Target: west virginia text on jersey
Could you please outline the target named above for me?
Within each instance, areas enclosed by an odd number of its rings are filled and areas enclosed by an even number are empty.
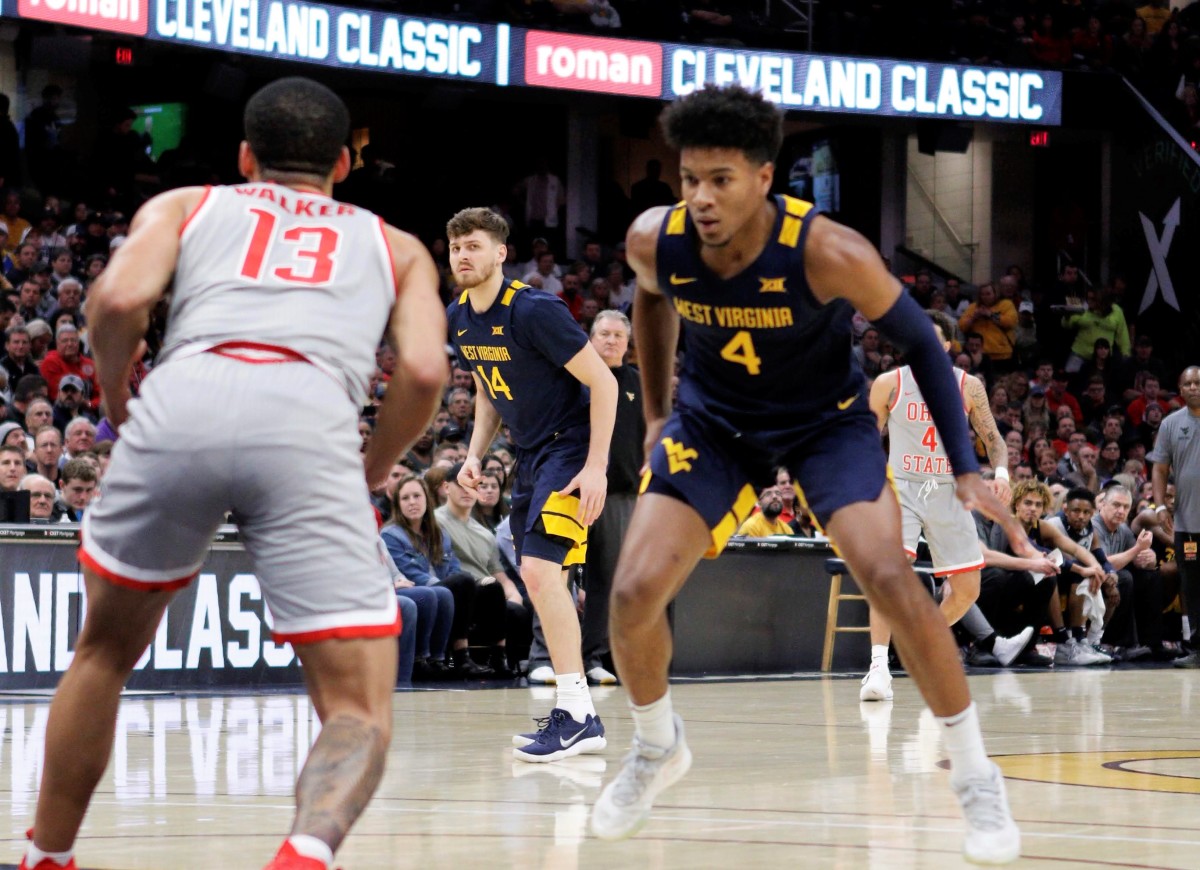
[[[447,309],[450,339],[456,350],[459,366],[477,375],[487,396],[510,431],[518,448],[534,449],[559,433],[590,422],[585,388],[564,367],[588,342],[587,336],[560,299],[514,280],[504,287],[491,307],[482,313],[473,310],[466,290]]]
[[[803,245],[816,210],[810,203],[787,196],[774,196],[778,212],[769,242],[756,260],[732,278],[720,279],[704,264],[691,217],[682,203],[669,210],[660,230],[657,248],[658,283],[682,319],[686,353],[676,403],[681,411],[721,422],[724,428],[772,446],[784,435],[818,426],[839,413],[837,402],[862,391],[865,381],[851,354],[851,306],[841,299],[824,306],[814,297],[805,279]]]

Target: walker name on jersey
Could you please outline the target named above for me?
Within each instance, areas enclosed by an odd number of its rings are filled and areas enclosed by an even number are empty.
[[[277,205],[285,212],[299,216],[314,217],[330,217],[355,214],[356,210],[354,206],[336,202],[325,198],[313,199],[295,195],[292,191],[281,188],[265,187],[234,187],[236,194],[250,198],[267,200]]]
[[[160,38],[277,57],[286,57],[358,67],[476,80],[485,74],[484,54],[495,51],[492,27],[403,17],[376,12],[276,0],[158,0],[154,28]]]
[[[676,298],[672,301],[677,311],[684,319],[703,325],[743,329],[775,329],[794,326],[794,315],[791,307],[718,306],[703,304]]]
[[[297,665],[291,644],[275,644],[269,636],[273,621],[261,598],[259,583],[253,574],[236,574],[229,582],[224,604],[218,593],[217,574],[204,573],[194,581],[195,597],[179,595],[168,608],[153,640],[135,667],[135,671],[172,671],[206,669],[288,668]],[[0,613],[0,675],[64,672],[73,660],[75,639],[87,607],[81,572],[17,572],[12,575],[13,596],[7,613]],[[178,612],[190,605],[190,613]]]
[[[938,456],[904,453],[901,458],[901,471],[912,474],[945,476],[955,474],[948,459],[943,456]]]
[[[478,345],[464,345],[459,348],[466,359],[474,361],[503,362],[511,361],[511,356],[508,347],[504,346]]]
[[[148,27],[147,0],[19,0],[18,9],[20,17],[36,19],[67,25],[141,36],[146,35]]]

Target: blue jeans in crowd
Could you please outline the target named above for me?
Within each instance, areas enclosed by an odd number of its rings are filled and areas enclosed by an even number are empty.
[[[418,606],[412,601],[403,597],[397,597],[401,616],[401,633],[398,640],[399,644],[399,659],[397,679],[397,683],[410,684],[414,666],[416,651],[419,620],[418,615]]]
[[[414,622],[417,631],[416,656],[442,661],[445,657],[455,611],[454,600],[450,589],[440,585],[406,587],[396,589],[399,600],[408,600],[416,605],[417,616]]]

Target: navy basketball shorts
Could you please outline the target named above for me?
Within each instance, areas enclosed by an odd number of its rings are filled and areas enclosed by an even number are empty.
[[[588,530],[577,518],[579,503],[578,493],[568,494],[561,491],[582,470],[588,455],[590,432],[588,427],[581,426],[555,435],[553,439],[533,450],[517,449],[510,518],[510,526],[518,559],[527,556],[541,559],[568,567],[585,562]]]
[[[717,425],[690,414],[673,412],[651,454],[649,468],[643,478],[640,491],[667,495],[688,504],[699,513],[711,530],[712,544],[705,558],[715,558],[758,502],[754,484],[769,481],[771,468],[777,464],[789,468],[800,503],[810,511],[821,529],[840,508],[856,503],[875,501],[889,481],[884,454],[874,416],[864,407],[862,411],[852,410],[782,438],[774,436],[772,440],[781,447],[773,451],[724,434]]]

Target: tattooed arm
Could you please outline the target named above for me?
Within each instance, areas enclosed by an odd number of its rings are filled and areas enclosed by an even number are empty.
[[[975,376],[967,375],[965,385],[968,418],[971,426],[983,442],[992,469],[1007,468],[1008,462],[1007,446],[992,415],[987,394],[982,382]]]

